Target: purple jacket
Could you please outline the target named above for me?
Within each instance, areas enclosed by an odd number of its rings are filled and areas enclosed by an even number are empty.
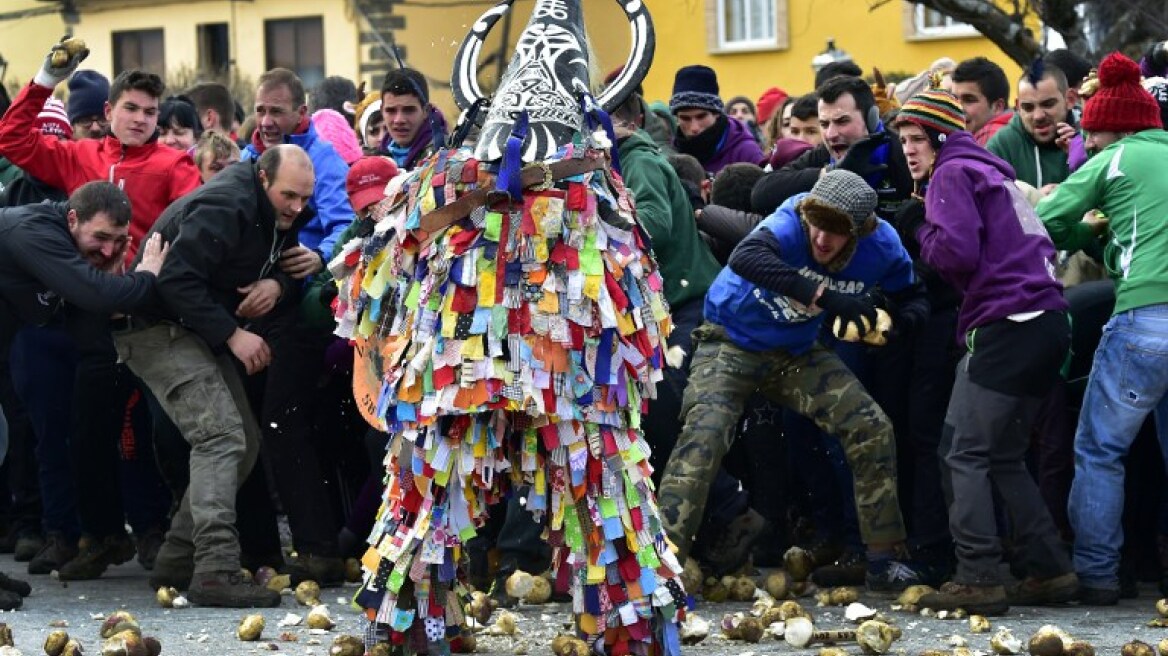
[[[728,126],[715,155],[702,164],[707,173],[716,174],[730,164],[744,162],[758,165],[763,162],[765,158],[758,143],[754,138],[749,128],[745,124],[738,120],[731,118],[726,122]]]
[[[1008,163],[979,146],[969,133],[957,132],[950,135],[939,152],[925,197],[925,222],[917,231],[922,259],[944,279],[965,295],[958,318],[958,340],[964,342],[964,335],[971,329],[1000,320],[1012,314],[1043,310],[1065,310],[1067,305],[1054,272],[1055,249],[1040,219],[1014,183],[1014,172]]]

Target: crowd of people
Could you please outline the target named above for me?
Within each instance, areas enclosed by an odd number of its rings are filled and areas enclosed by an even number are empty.
[[[1114,604],[1149,576],[1168,594],[1168,498],[1159,499],[1165,455],[1137,461],[1130,453],[1168,454],[1168,429],[1158,425],[1168,389],[1168,267],[1158,248],[1168,237],[1168,181],[1153,162],[1168,154],[1168,48],[1158,42],[1137,62],[1117,53],[1095,63],[1065,50],[1048,53],[1013,81],[990,59],[940,60],[921,75],[893,84],[847,60],[818,69],[814,89],[797,96],[778,88],[724,102],[716,71],[700,64],[679,69],[667,103],[632,94],[611,112],[616,156],[659,267],[674,329],[667,343],[685,358],[667,368],[642,420],[665,531],[679,558],[720,576],[754,565],[774,566],[791,544],[809,551],[819,586],[862,585],[882,593],[925,582],[939,588],[921,604],[998,615],[1013,605]],[[388,184],[444,146],[451,131],[417,70],[396,69],[363,98],[352,81],[332,76],[309,90],[292,71],[276,68],[259,76],[253,106],[245,109],[217,82],[169,90],[155,73],[131,69],[109,79],[81,65],[83,52],[49,58],[0,118],[0,423],[7,452],[0,475],[0,547],[35,574],[88,580],[136,557],[154,587],[175,586],[200,606],[278,606],[281,597],[243,575],[265,565],[326,587],[344,582],[346,559],[363,555],[381,503],[388,436],[363,423],[352,394],[353,348],[333,334],[337,283],[351,239],[371,234]],[[469,580],[507,604],[500,581],[515,570],[544,571],[552,560],[520,493],[504,499],[467,550]],[[0,574],[0,609],[19,609],[30,585]],[[1151,519],[1124,521],[1126,496],[1156,499]],[[286,514],[293,549],[282,548],[277,519]]]

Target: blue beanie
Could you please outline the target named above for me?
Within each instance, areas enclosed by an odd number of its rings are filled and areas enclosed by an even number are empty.
[[[74,73],[68,82],[67,114],[70,122],[75,122],[80,118],[91,116],[104,116],[104,106],[108,99],[110,91],[110,84],[107,78],[98,72],[90,70],[82,70]]]
[[[715,71],[704,65],[691,65],[679,69],[676,74],[670,104],[670,111],[674,114],[681,110],[689,108],[705,109],[715,113],[724,113],[724,104],[719,94],[719,87]]]

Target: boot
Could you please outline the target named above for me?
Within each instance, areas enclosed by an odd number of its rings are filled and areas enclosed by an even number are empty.
[[[46,541],[45,536],[38,531],[22,533],[17,536],[13,546],[14,560],[17,562],[31,562],[43,550],[46,545]]]
[[[122,564],[133,558],[136,552],[133,541],[123,532],[121,535],[108,536],[104,538],[96,538],[92,536],[85,536],[81,539],[77,556],[61,566],[58,573],[60,580],[93,580],[101,577],[109,566]]]
[[[29,574],[38,575],[48,574],[62,566],[77,556],[78,552],[76,544],[67,539],[62,534],[51,533],[40,551],[29,561],[28,568]]]
[[[31,585],[27,582],[12,578],[3,573],[0,573],[0,590],[16,594],[22,597],[26,597],[30,595],[32,590]]]
[[[716,538],[705,551],[704,558],[707,565],[713,569],[716,575],[720,576],[739,572],[748,562],[755,544],[768,525],[767,520],[752,507],[729,523],[721,535]]]
[[[139,563],[146,571],[152,571],[161,546],[165,539],[165,532],[160,528],[156,527],[143,531],[140,535],[136,532],[134,537],[136,550],[138,555],[137,559]]]
[[[282,572],[290,576],[292,585],[296,587],[301,581],[309,580],[317,582],[322,588],[339,587],[344,583],[345,575],[345,569],[344,560],[338,557],[329,557],[303,553],[288,559]]]
[[[237,571],[198,573],[193,576],[187,596],[193,602],[201,606],[212,607],[239,608],[278,607],[282,601],[279,593],[257,585],[253,581],[247,580]]]
[[[7,590],[0,590],[0,610],[7,611],[12,611],[20,609],[23,603],[23,599],[21,595]]]
[[[947,582],[936,592],[927,594],[921,597],[918,605],[936,610],[954,610],[961,608],[969,613],[990,616],[1005,614],[1009,608],[1009,603],[1005,588],[1001,585],[969,585],[952,582]]]
[[[1010,605],[1025,606],[1040,606],[1066,603],[1074,599],[1079,587],[1078,577],[1073,571],[1060,575],[1044,579],[1029,577],[1012,586],[1007,590]]]
[[[173,587],[179,590],[187,590],[190,586],[194,571],[194,551],[193,546],[186,548],[170,540],[165,540],[160,548],[154,562],[154,568],[148,580],[151,589],[156,590],[161,587]]]
[[[848,549],[834,561],[817,568],[811,573],[811,579],[817,586],[824,587],[856,586],[865,584],[868,567],[865,554],[853,549]]]

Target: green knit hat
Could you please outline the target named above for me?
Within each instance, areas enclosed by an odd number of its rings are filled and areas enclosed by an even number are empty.
[[[966,129],[966,120],[962,106],[954,95],[942,89],[932,88],[910,98],[900,109],[894,122],[897,125],[906,122],[911,122],[936,131],[943,135]]]

